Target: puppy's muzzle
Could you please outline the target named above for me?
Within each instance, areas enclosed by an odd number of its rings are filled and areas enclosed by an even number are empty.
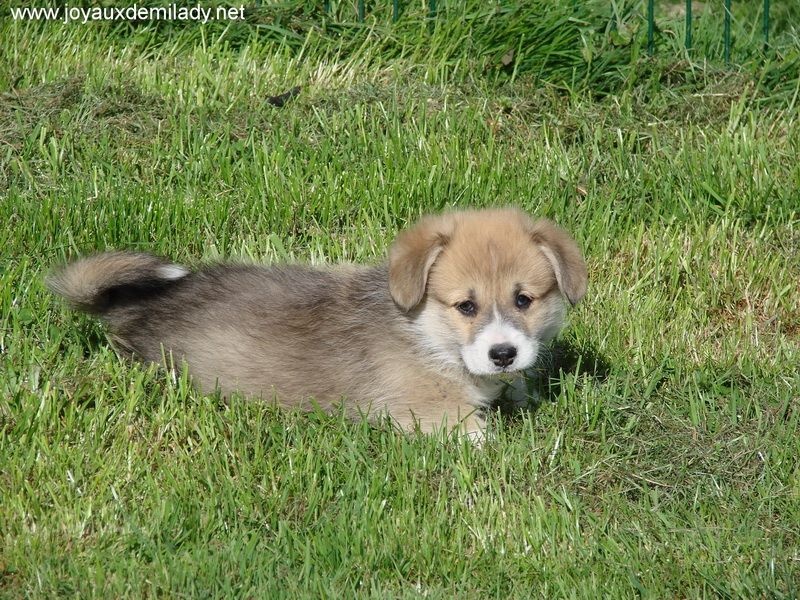
[[[517,353],[517,348],[511,344],[498,344],[491,347],[490,348],[488,353],[489,357],[496,366],[504,368],[509,366],[513,363]]]

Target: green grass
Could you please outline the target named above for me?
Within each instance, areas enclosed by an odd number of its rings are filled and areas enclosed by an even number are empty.
[[[698,18],[698,57],[682,52],[682,34],[662,33],[657,60],[643,59],[640,15],[619,9],[632,39],[612,37],[602,12],[591,13],[592,65],[579,63],[585,49],[548,38],[546,23],[518,25],[564,56],[553,70],[530,49],[509,72],[492,66],[495,54],[519,41],[513,20],[485,29],[468,45],[457,25],[442,24],[432,33],[410,13],[394,35],[386,23],[343,24],[338,32],[313,27],[317,14],[289,4],[283,21],[228,30],[96,24],[92,26],[0,22],[0,443],[0,597],[32,597],[649,597],[797,598],[800,592],[800,133],[798,47],[791,9],[777,3],[775,54],[762,61],[758,41],[738,46],[737,66],[726,69],[714,60],[713,19]],[[78,254],[106,248],[148,249],[191,264],[218,257],[321,262],[381,260],[395,233],[420,215],[450,207],[511,205],[555,219],[575,234],[590,263],[590,291],[555,348],[557,369],[537,412],[492,418],[493,438],[482,450],[457,441],[405,435],[334,416],[281,412],[241,398],[226,405],[153,368],[124,362],[108,347],[99,324],[65,310],[44,288],[43,277],[51,266]],[[279,110],[265,100],[299,83],[303,92]],[[570,63],[581,76],[564,77]]]

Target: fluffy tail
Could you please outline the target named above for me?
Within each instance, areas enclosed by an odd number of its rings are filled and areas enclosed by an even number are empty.
[[[46,283],[51,291],[65,298],[73,308],[94,314],[103,315],[121,300],[152,293],[189,274],[187,269],[179,265],[168,262],[149,254],[128,252],[109,252],[82,259],[67,265],[47,278]]]

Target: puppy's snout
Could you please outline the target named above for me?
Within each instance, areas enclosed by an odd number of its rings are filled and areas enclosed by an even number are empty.
[[[512,364],[517,354],[517,348],[511,344],[498,344],[491,347],[488,353],[490,358],[494,364],[500,367],[506,367]]]

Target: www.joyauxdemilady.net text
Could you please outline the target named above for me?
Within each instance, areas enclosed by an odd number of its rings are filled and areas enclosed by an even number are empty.
[[[12,19],[17,20],[57,20],[66,23],[76,22],[85,24],[91,21],[136,20],[144,21],[149,20],[198,21],[205,23],[211,20],[244,20],[244,6],[234,7],[219,6],[214,8],[198,6],[180,6],[175,4],[159,7],[147,7],[135,5],[124,7],[92,7],[68,6],[48,8],[36,7],[12,8]]]

